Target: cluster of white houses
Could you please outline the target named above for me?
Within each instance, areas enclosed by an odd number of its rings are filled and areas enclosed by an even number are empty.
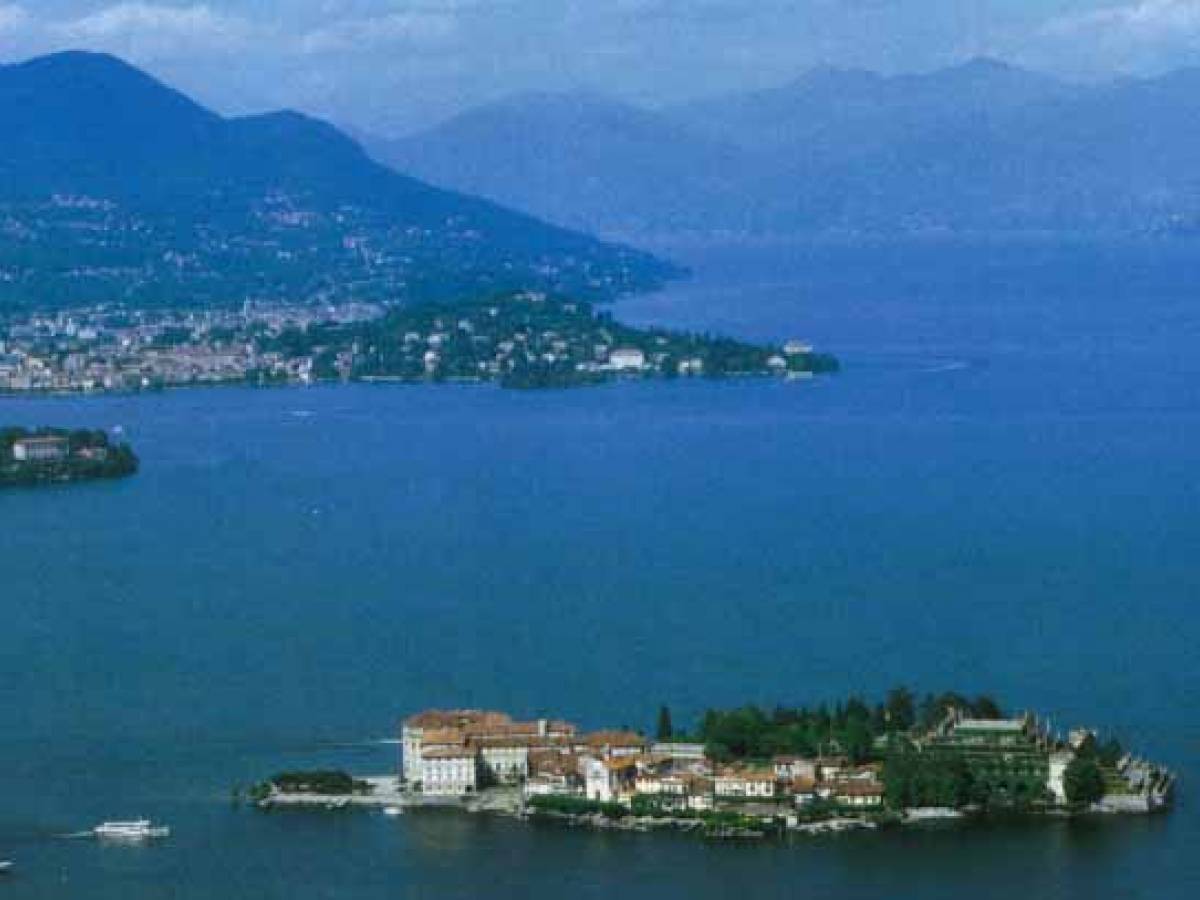
[[[615,729],[584,733],[568,722],[546,719],[519,723],[505,713],[475,710],[433,710],[412,716],[403,722],[401,777],[409,790],[433,796],[464,796],[497,784],[522,785],[526,796],[555,795],[631,805],[636,797],[653,798],[662,809],[704,811],[726,804],[753,802],[794,803],[800,807],[823,799],[843,807],[867,809],[882,807],[884,795],[879,765],[853,766],[843,757],[806,758],[780,755],[769,763],[721,765],[707,758],[702,744],[652,742],[635,733]]]

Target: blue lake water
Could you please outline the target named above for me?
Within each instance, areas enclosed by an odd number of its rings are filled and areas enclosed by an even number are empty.
[[[0,400],[0,421],[124,426],[143,458],[143,472],[122,483],[0,493],[0,853],[21,863],[0,893],[14,898],[585,897],[962,897],[1193,897],[1200,888],[1200,820],[1191,797],[1200,781],[1200,478],[1200,248],[1193,247],[927,244],[673,248],[697,275],[661,295],[623,302],[622,317],[763,338],[806,337],[843,357],[844,374],[816,382],[631,383],[570,392],[520,393],[485,387],[365,387],[194,391],[132,397]],[[558,712],[586,724],[648,727],[664,701],[685,721],[709,704],[808,702],[900,684],[988,692],[1066,724],[1101,726],[1182,773],[1184,794],[1172,815],[1145,820],[925,830],[745,847],[658,836],[604,836],[453,816],[263,814],[232,808],[229,789],[291,766],[342,765],[367,774],[392,766],[397,719],[427,705],[488,705],[527,715]],[[103,819],[141,815],[169,822],[176,833],[159,846],[117,849],[62,837]]]

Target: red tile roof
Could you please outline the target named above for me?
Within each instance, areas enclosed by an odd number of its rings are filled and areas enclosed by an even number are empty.
[[[608,746],[613,747],[643,747],[648,742],[642,736],[633,732],[616,730],[602,730],[586,735],[585,740],[588,745],[594,747]]]

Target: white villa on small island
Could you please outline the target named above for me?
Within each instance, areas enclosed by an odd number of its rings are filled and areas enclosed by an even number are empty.
[[[444,748],[425,751],[422,757],[422,781],[424,793],[431,795],[458,796],[476,792],[479,785],[479,769],[475,753],[464,748]]]
[[[530,774],[530,754],[542,750],[568,748],[578,729],[570,723],[543,719],[532,722],[515,722],[506,713],[475,710],[432,710],[410,717],[403,722],[401,736],[402,760],[401,779],[427,794],[460,795],[473,792],[485,784],[514,784],[525,780]]]
[[[644,370],[646,366],[646,356],[642,350],[635,348],[616,348],[609,353],[608,368],[613,371],[620,372],[634,372]]]
[[[788,356],[794,356],[810,354],[814,351],[813,345],[807,342],[795,339],[791,339],[786,342],[783,349],[784,353]]]
[[[58,462],[66,459],[69,454],[69,445],[66,437],[56,435],[42,435],[19,438],[12,444],[12,453],[13,459],[19,462]]]

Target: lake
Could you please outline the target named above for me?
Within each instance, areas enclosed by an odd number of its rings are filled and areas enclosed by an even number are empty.
[[[763,381],[628,383],[564,392],[510,392],[487,386],[370,386],[182,391],[136,397],[0,399],[0,422],[124,427],[143,459],[142,473],[126,482],[0,493],[0,709],[0,855],[20,863],[0,892],[14,898],[536,897],[807,896],[839,898],[1192,897],[1200,886],[1200,821],[1190,794],[1200,780],[1200,514],[1200,248],[1193,245],[930,242],[668,247],[696,276],[658,295],[622,301],[622,318],[762,338],[803,337],[842,357],[842,375],[807,383]],[[897,685],[988,693],[1067,725],[1097,726],[1181,772],[1183,796],[1172,815],[1142,820],[937,828],[740,847],[677,837],[597,834],[448,815],[265,814],[233,807],[230,790],[288,767],[344,766],[365,774],[393,767],[399,718],[427,706],[495,706],[523,716],[558,713],[584,724],[650,727],[662,702],[685,724],[710,705],[820,702]],[[104,819],[144,815],[172,825],[173,838],[157,846],[114,848],[65,837]]]

